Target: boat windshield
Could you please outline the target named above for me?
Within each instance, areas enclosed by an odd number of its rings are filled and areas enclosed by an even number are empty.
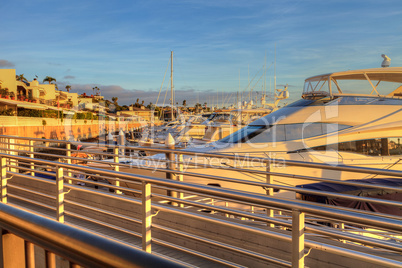
[[[396,97],[402,96],[402,83],[396,80],[392,81],[387,81],[387,74],[369,73],[362,72],[360,73],[355,73],[339,75],[334,74],[330,75],[325,75],[313,77],[306,80],[304,85],[302,97],[306,99],[315,99],[338,94],[346,95],[357,94],[364,95]]]
[[[247,126],[219,141],[226,143],[243,143],[247,142],[256,143],[277,142],[305,139],[340,131],[348,128],[352,126],[333,123],[297,123],[293,124],[277,124],[269,126]]]
[[[202,124],[207,125],[211,123],[212,122],[218,122],[231,121],[231,115],[226,113],[214,113],[210,115],[208,119],[203,122]]]
[[[220,140],[220,142],[227,143],[242,143],[247,141],[256,136],[262,132],[267,128],[270,126],[260,126],[262,125],[255,126],[249,125],[245,127]]]
[[[393,99],[387,98],[377,98],[361,96],[347,96],[343,97],[337,98],[336,99],[328,103],[327,105],[402,105],[402,99],[397,98]]]

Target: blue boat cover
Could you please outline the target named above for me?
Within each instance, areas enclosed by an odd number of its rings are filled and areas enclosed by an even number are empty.
[[[347,185],[324,182],[295,186],[297,187],[307,189],[346,194],[382,199],[402,202],[402,179],[392,178],[372,178],[374,179],[351,180],[347,180],[347,182],[355,182],[394,187],[400,187],[401,191],[393,190],[384,190],[376,188],[370,188]],[[399,207],[387,205],[375,204],[368,202],[363,202],[356,200],[347,199],[324,196],[320,196],[312,194],[301,193],[297,193],[297,198],[304,200],[309,201],[333,205],[364,210],[402,216],[402,209]]]

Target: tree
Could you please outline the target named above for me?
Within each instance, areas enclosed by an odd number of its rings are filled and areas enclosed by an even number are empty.
[[[48,82],[50,85],[52,81],[53,83],[53,81],[56,82],[56,79],[52,77],[48,76],[46,76],[44,80],[43,78],[43,82]]]
[[[118,97],[112,97],[112,100],[117,107],[117,105]]]
[[[146,108],[147,108],[151,110],[154,108],[153,105],[152,101],[151,103],[150,101],[149,106],[148,104]]]
[[[18,81],[25,82],[29,81],[24,77],[24,74],[19,74],[21,75],[16,75],[16,80]]]
[[[99,91],[100,89],[96,86],[92,88],[93,92],[93,95],[95,95],[95,90]]]
[[[68,85],[64,88],[66,88],[67,92],[70,92],[71,88],[71,87],[72,86]]]
[[[182,104],[185,108],[186,106],[186,100],[183,100],[183,104]]]

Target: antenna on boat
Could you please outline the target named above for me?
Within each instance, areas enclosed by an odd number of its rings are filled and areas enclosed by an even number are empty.
[[[386,68],[384,67],[389,67],[390,65],[391,59],[387,56],[384,54],[383,54],[380,56],[384,59],[381,65],[381,67]]]

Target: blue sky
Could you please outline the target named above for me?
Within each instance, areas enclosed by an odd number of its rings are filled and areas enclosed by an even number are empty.
[[[231,1],[227,0],[147,1],[68,1],[2,0],[0,4],[0,68],[15,68],[18,74],[23,74],[30,80],[38,75],[40,82],[46,75],[56,78],[60,89],[64,89],[67,84],[72,85],[72,92],[91,93],[94,86],[101,88],[101,94],[110,99],[114,96],[119,97],[119,104],[131,104],[137,99],[155,103],[169,61],[170,51],[174,51],[174,83],[176,91],[176,101],[181,103],[185,98],[189,104],[196,102],[216,102],[217,90],[221,104],[223,94],[227,100],[230,93],[247,89],[248,81],[253,79],[254,91],[262,91],[264,79],[268,89],[273,86],[273,72],[274,52],[276,46],[276,74],[278,87],[288,83],[292,101],[299,98],[305,78],[317,74],[352,69],[380,67],[383,52],[391,58],[391,66],[402,66],[402,0],[330,1]],[[163,102],[169,75],[167,73],[159,102]],[[261,76],[266,57],[269,68],[266,77]]]

